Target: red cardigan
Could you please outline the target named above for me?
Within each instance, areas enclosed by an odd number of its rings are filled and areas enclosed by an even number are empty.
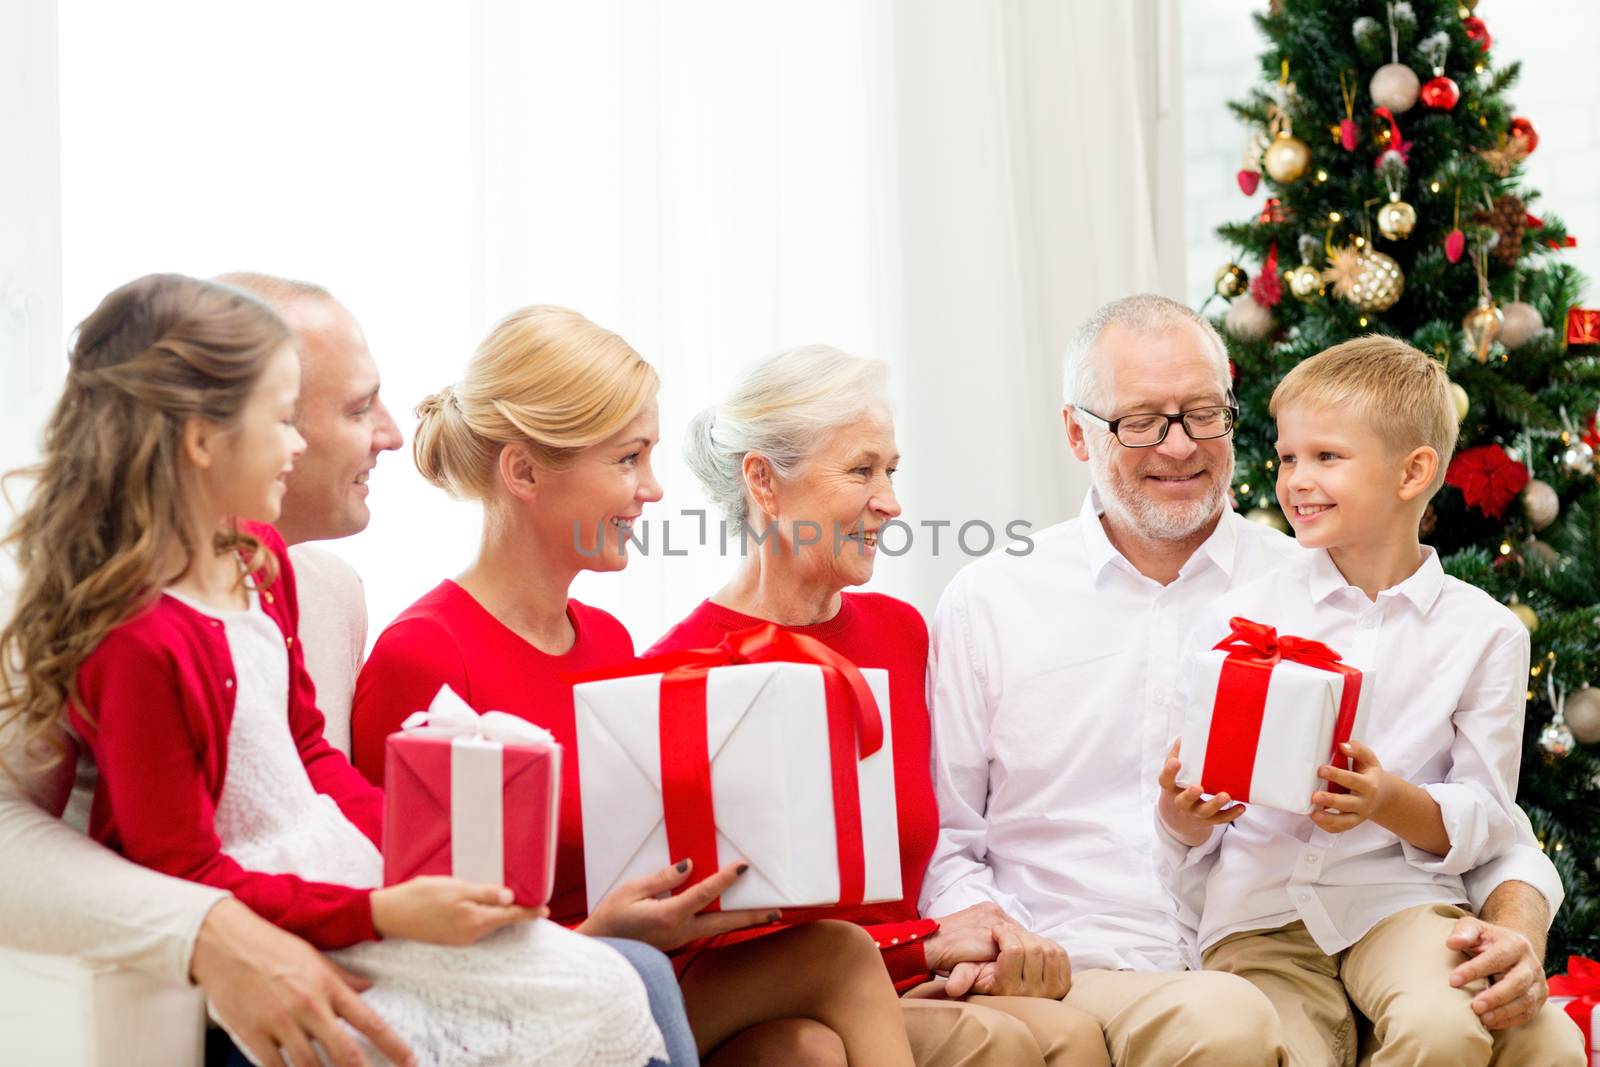
[[[448,683],[470,706],[481,711],[496,710],[522,717],[550,731],[569,756],[563,761],[555,881],[550,907],[553,920],[572,927],[587,917],[583,839],[572,687],[560,681],[560,674],[624,662],[634,657],[631,637],[621,623],[603,611],[569,599],[567,612],[576,634],[574,646],[561,656],[544,653],[505,626],[454,581],[446,580],[405,610],[384,630],[358,676],[352,707],[352,741],[355,764],[373,783],[383,783],[385,740],[411,712],[427,708],[441,685]]]
[[[939,825],[931,769],[931,731],[926,699],[926,672],[929,643],[927,626],[917,610],[903,601],[875,593],[842,593],[839,613],[825,623],[788,629],[818,639],[862,668],[885,668],[889,673],[896,798],[902,866],[903,900],[861,906],[786,910],[783,923],[743,930],[689,946],[688,953],[745,940],[797,922],[830,917],[856,922],[872,933],[896,987],[903,992],[930,977],[922,941],[939,927],[935,920],[918,918],[917,904],[924,875],[936,843]],[[729,633],[761,624],[765,621],[707,601],[672,629],[645,654],[715,646]]]
[[[77,677],[81,705],[70,710],[71,724],[90,749],[100,773],[89,821],[91,835],[135,861],[168,874],[227,890],[268,920],[326,950],[376,938],[368,890],[308,881],[295,876],[247,871],[224,853],[212,823],[227,767],[227,743],[235,699],[233,663],[222,623],[171,597],[164,596],[107,635],[83,662]],[[241,524],[277,557],[278,578],[261,589],[261,606],[283,631],[290,664],[291,685],[286,713],[304,768],[315,790],[332,798],[356,826],[381,848],[382,798],[323,737],[324,722],[297,638],[298,605],[293,573],[282,538],[269,525]]]

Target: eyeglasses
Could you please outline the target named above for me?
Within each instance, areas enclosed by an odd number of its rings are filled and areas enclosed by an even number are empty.
[[[1153,447],[1163,442],[1173,424],[1181,422],[1187,435],[1194,441],[1208,440],[1229,436],[1238,420],[1238,407],[1232,404],[1200,407],[1173,414],[1157,413],[1134,413],[1110,421],[1079,407],[1077,412],[1108,430],[1124,447],[1135,448]]]

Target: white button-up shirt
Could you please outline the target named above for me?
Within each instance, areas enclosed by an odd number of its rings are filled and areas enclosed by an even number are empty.
[[[993,901],[1034,930],[1066,946],[1077,970],[1098,967],[1167,971],[1195,965],[1193,930],[1160,867],[1175,868],[1172,839],[1158,837],[1154,812],[1160,767],[1178,728],[1180,655],[1201,614],[1234,587],[1270,574],[1304,553],[1292,540],[1229,511],[1172,583],[1163,586],[1139,573],[1108,541],[1092,491],[1079,517],[1038,533],[1028,556],[995,553],[966,567],[945,591],[931,631],[930,682],[941,834],[924,882],[921,913],[939,917],[975,903]],[[1533,883],[1558,908],[1560,881],[1523,819],[1516,848],[1467,879],[1474,905],[1508,877]]]
[[[1256,806],[1187,855],[1190,865],[1204,865],[1203,898],[1185,902],[1199,912],[1198,937],[1202,951],[1232,932],[1279,927],[1300,918],[1320,948],[1331,955],[1351,945],[1381,920],[1405,908],[1430,903],[1467,903],[1462,874],[1511,850],[1526,823],[1515,803],[1529,667],[1529,633],[1512,613],[1484,592],[1445,574],[1433,549],[1425,548],[1425,559],[1412,575],[1372,600],[1346,581],[1325,551],[1306,552],[1302,559],[1224,596],[1196,628],[1192,649],[1209,648],[1228,634],[1227,618],[1239,615],[1328,645],[1365,674],[1371,689],[1363,737],[1386,771],[1420,786],[1438,802],[1451,847],[1444,857],[1422,850],[1370,821],[1340,835],[1320,830],[1308,817]],[[1175,885],[1191,890],[1199,880],[1185,873]]]

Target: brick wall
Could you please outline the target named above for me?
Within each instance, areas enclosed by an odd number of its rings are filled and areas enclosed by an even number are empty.
[[[1529,117],[1540,135],[1540,147],[1527,166],[1528,185],[1543,194],[1533,211],[1560,215],[1580,244],[1564,254],[1590,278],[1586,306],[1600,306],[1600,4],[1592,0],[1483,0],[1477,10],[1493,34],[1495,62],[1523,61],[1522,79],[1510,96],[1517,113]],[[1266,196],[1264,188],[1247,200],[1234,182],[1246,134],[1224,104],[1241,96],[1256,82],[1262,38],[1256,30],[1250,14],[1265,7],[1265,0],[1182,0],[1185,260],[1185,293],[1195,305],[1210,292],[1213,273],[1229,257],[1229,250],[1212,232],[1219,222],[1241,219]]]

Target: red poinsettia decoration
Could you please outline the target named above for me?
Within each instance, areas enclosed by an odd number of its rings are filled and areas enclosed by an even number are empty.
[[[1446,483],[1460,489],[1467,504],[1494,518],[1500,518],[1529,481],[1530,475],[1525,467],[1511,458],[1499,444],[1490,444],[1467,449],[1457,454],[1447,468]]]
[[[1597,426],[1597,421],[1600,421],[1600,411],[1590,416],[1586,432],[1582,436],[1582,440],[1593,449],[1600,450],[1600,426]]]

